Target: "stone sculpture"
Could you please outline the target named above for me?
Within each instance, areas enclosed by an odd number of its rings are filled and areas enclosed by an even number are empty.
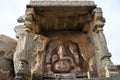
[[[49,74],[49,72],[56,73],[71,73],[74,72],[72,73],[86,72],[83,70],[87,70],[86,68],[89,66],[84,64],[86,64],[86,63],[83,58],[80,51],[78,44],[72,41],[64,41],[56,40],[53,40],[49,41],[49,42],[46,49],[47,49],[46,52],[46,59],[45,63],[46,62],[45,64],[47,69],[45,69]]]
[[[92,80],[88,78],[95,78],[95,80],[115,80],[119,79],[118,75],[120,74],[119,70],[119,66],[114,65],[110,59],[111,55],[108,50],[107,45],[104,34],[103,33],[103,27],[105,22],[105,18],[103,17],[101,8],[96,7],[95,3],[92,1],[49,1],[31,0],[27,7],[25,14],[17,19],[18,23],[23,23],[23,25],[16,26],[14,29],[16,33],[16,36],[17,40],[15,40],[3,35],[0,36],[0,80],[74,80],[78,79],[87,80]]]

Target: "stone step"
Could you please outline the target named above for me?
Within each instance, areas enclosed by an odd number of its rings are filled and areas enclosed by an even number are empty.
[[[110,78],[93,78],[89,79],[85,78],[75,79],[32,79],[35,80],[120,80],[120,77],[112,77]]]
[[[108,78],[89,78],[91,79],[85,78],[68,78],[70,77],[66,78],[67,77],[63,78],[63,77],[56,78],[53,76],[49,77],[45,77],[41,75],[42,76],[39,75],[37,76],[33,76],[33,79],[31,80],[120,80],[120,76],[116,76]]]

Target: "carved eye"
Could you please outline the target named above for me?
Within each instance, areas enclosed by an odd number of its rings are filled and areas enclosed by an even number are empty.
[[[52,62],[54,62],[58,60],[58,56],[57,55],[53,55],[52,60]]]
[[[6,53],[4,51],[0,51],[0,57],[1,57]]]

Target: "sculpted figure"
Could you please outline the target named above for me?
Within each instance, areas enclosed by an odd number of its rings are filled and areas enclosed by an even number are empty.
[[[88,67],[88,65],[83,65],[86,64],[86,63],[81,54],[80,51],[78,44],[72,41],[64,41],[56,40],[52,40],[50,41],[49,42],[46,49],[46,58],[45,62],[46,68],[45,72],[48,73],[73,73],[71,72],[75,73],[84,72],[86,70],[88,69],[84,69],[85,67],[86,66]]]
[[[79,47],[77,43],[69,40],[69,41],[54,40],[50,40],[46,37],[41,35],[34,34],[33,36],[31,33],[26,33],[24,26],[17,26],[15,28],[17,40],[17,42],[16,41],[11,39],[11,41],[7,41],[8,38],[3,37],[5,36],[0,37],[0,45],[3,45],[4,42],[5,44],[6,45],[1,47],[0,48],[0,80],[13,80],[15,76],[15,80],[30,80],[30,76],[34,74],[51,73],[78,73],[82,72],[87,71],[88,66],[81,54]],[[11,72],[15,70],[15,74],[14,72]],[[5,50],[5,47],[6,47],[7,50]],[[14,68],[13,65],[13,61],[14,63]],[[17,44],[17,48],[16,46],[16,42]],[[13,43],[12,44],[12,45],[9,44]],[[16,52],[15,49],[15,47],[16,49]],[[13,52],[15,51],[15,53]],[[32,44],[29,44],[30,43]],[[32,59],[29,59],[30,58]],[[5,63],[2,63],[3,62]]]
[[[80,49],[77,43],[69,40],[70,41],[66,41],[64,42],[64,46],[65,46],[67,51],[70,51],[67,53],[71,53],[73,56],[74,62],[75,60],[76,67],[74,69],[75,72],[77,69],[77,72],[87,72],[88,70],[88,66],[89,68],[88,64],[84,59],[80,51]],[[80,68],[79,69],[79,67],[80,67]]]

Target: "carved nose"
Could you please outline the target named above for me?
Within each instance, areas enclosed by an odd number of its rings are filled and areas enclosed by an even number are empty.
[[[62,46],[60,46],[58,52],[58,53],[60,57],[61,60],[65,55],[65,54],[64,50]]]

